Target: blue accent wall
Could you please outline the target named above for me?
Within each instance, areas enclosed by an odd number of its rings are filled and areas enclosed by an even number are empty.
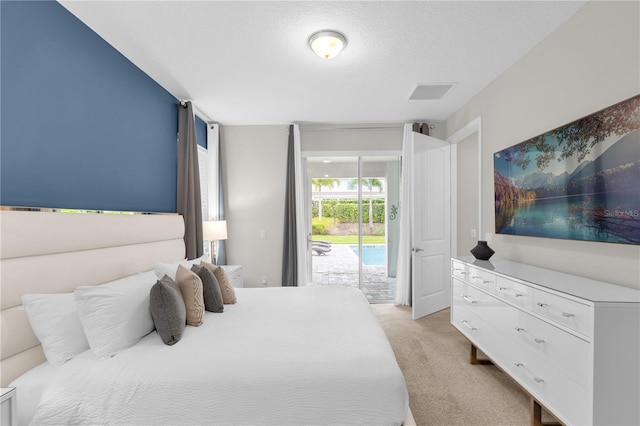
[[[3,1],[1,5],[1,85],[0,205],[164,212],[176,212],[177,134],[177,99],[59,4],[53,1]],[[198,140],[206,147],[206,124],[198,118]]]

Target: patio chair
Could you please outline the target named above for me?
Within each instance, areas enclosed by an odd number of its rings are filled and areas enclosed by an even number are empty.
[[[325,255],[331,251],[331,242],[322,240],[313,240],[312,243],[312,250],[316,252],[319,255]]]

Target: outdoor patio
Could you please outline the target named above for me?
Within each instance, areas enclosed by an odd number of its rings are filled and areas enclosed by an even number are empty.
[[[312,258],[312,285],[322,285],[358,287],[358,257],[351,249],[348,244],[332,244],[331,251],[323,255],[319,255],[314,252]],[[386,267],[382,265],[363,265],[363,277],[362,290],[370,302],[390,302],[394,300],[396,278],[386,277]]]

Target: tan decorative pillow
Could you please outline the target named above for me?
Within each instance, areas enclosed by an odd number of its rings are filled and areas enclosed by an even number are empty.
[[[204,317],[204,308],[203,287],[201,279],[193,272],[180,265],[177,270],[176,275],[176,283],[177,283],[184,300],[186,311],[186,321],[188,325],[199,326],[203,323]]]
[[[220,287],[223,299],[223,304],[235,304],[237,301],[234,288],[230,281],[226,272],[223,268],[204,261],[201,261],[200,265],[212,271],[218,282]]]

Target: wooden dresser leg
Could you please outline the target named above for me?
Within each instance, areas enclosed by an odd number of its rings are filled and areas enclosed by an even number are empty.
[[[470,363],[470,364],[475,365],[481,364],[482,365],[493,365],[493,361],[486,359],[478,359],[477,356],[477,349],[475,345],[471,344]]]
[[[543,423],[542,418],[542,407],[540,403],[537,402],[533,396],[530,396],[530,408],[531,422],[531,426],[563,426],[563,424],[558,421],[554,422]],[[551,416],[555,418],[552,414]]]
[[[530,397],[530,408],[531,422],[531,426],[543,426],[542,419],[542,408],[540,404],[532,397]]]

